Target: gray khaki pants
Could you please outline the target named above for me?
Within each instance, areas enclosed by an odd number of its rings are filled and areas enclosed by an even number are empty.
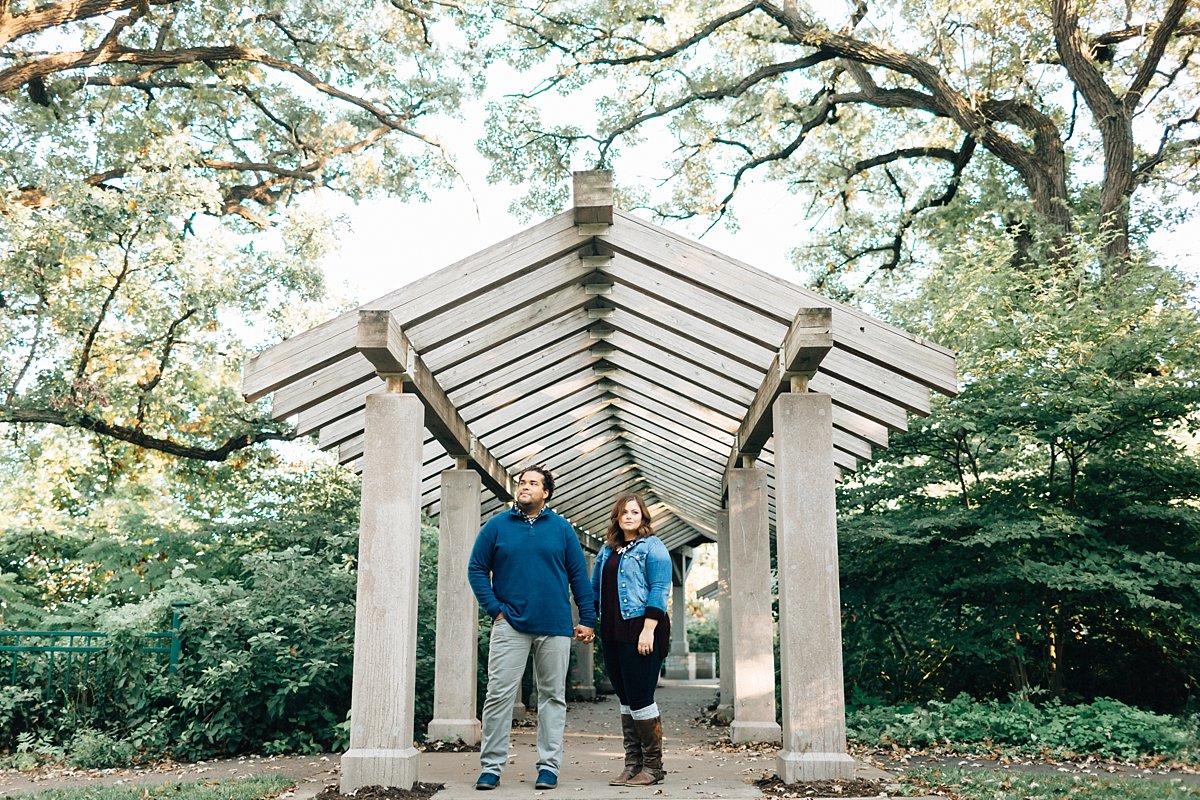
[[[480,760],[482,771],[500,775],[504,769],[509,751],[513,707],[529,654],[532,648],[534,678],[538,696],[537,746],[538,756],[537,769],[560,773],[566,716],[566,680],[572,638],[565,636],[531,635],[515,631],[505,619],[493,623],[490,639],[487,692],[482,711],[482,735]]]

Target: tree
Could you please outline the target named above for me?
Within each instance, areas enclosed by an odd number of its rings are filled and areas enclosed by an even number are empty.
[[[1130,261],[1120,282],[1095,271],[1096,252],[1077,263],[1010,269],[1011,243],[979,226],[987,235],[958,237],[958,249],[911,295],[872,298],[897,319],[927,321],[921,332],[957,346],[965,390],[896,440],[881,460],[847,483],[839,494],[848,681],[870,691],[901,698],[967,692],[992,695],[1043,688],[1066,698],[1109,696],[1165,710],[1179,710],[1200,684],[1200,591],[1200,356],[1200,315],[1188,300],[1195,287],[1173,272],[1139,260]]]
[[[317,264],[335,237],[334,224],[296,201],[317,190],[337,191],[356,199],[379,193],[419,198],[423,186],[454,175],[448,156],[421,127],[430,115],[455,112],[476,66],[468,53],[451,52],[439,42],[449,23],[466,19],[448,3],[406,0],[315,5],[302,2],[203,3],[174,0],[16,3],[0,0],[0,102],[6,106],[0,128],[0,313],[0,423],[73,428],[179,457],[218,461],[256,442],[290,437],[287,427],[271,423],[262,407],[245,407],[238,394],[240,356],[246,348],[278,338],[306,321],[304,306],[320,299],[324,290]]]
[[[612,163],[621,149],[668,127],[678,144],[669,166],[672,197],[654,207],[663,219],[727,215],[740,185],[757,172],[785,183],[808,198],[808,215],[827,240],[799,258],[821,286],[857,269],[856,283],[926,257],[920,223],[956,201],[987,204],[1018,245],[1017,262],[1039,257],[1033,242],[1045,241],[1050,257],[1064,258],[1072,232],[1103,238],[1107,270],[1119,276],[1131,254],[1130,241],[1143,239],[1181,192],[1196,192],[1200,135],[1194,52],[1200,25],[1186,0],[1157,3],[1016,3],[966,4],[949,0],[850,3],[842,13],[790,2],[538,3],[497,0],[497,10],[513,31],[512,57],[517,66],[536,69],[547,59],[557,66],[534,90],[495,108],[487,142],[497,177],[517,177],[533,162],[554,178],[587,146],[600,166]],[[542,92],[573,92],[591,79],[607,81],[596,130],[543,124],[533,102]]]

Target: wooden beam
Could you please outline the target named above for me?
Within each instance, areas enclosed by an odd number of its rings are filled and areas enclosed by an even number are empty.
[[[506,462],[520,465],[530,463],[535,464],[553,455],[563,448],[570,447],[572,442],[584,440],[594,435],[599,431],[606,430],[614,424],[610,413],[578,421],[566,420],[552,420],[537,426],[522,437],[526,443],[518,447],[509,445],[504,448],[496,447],[490,448]],[[548,431],[543,436],[538,431]]]
[[[577,234],[571,212],[565,212],[364,305],[366,307],[391,310],[397,314],[402,326],[415,324],[508,282],[513,277],[554,261],[569,252],[592,245]],[[288,339],[247,359],[243,369],[243,396],[251,402],[353,355],[357,314],[351,311]]]
[[[367,395],[379,389],[380,383],[377,375],[372,375],[366,381],[307,410],[300,412],[297,422],[297,436],[307,435],[343,418],[354,414],[365,408],[365,399]]]
[[[388,310],[360,310],[358,316],[357,347],[360,353],[369,359],[380,374],[401,376],[406,390],[410,390],[420,398],[426,409],[425,427],[452,458],[465,457],[470,465],[479,473],[484,484],[502,500],[512,500],[513,495],[511,478],[499,461],[472,433],[455,407],[405,336],[395,316]]]
[[[614,207],[612,172],[608,170],[594,170],[573,172],[574,218],[576,225],[611,225],[613,221]]]
[[[773,360],[739,428],[724,471],[723,486],[727,483],[729,470],[735,468],[743,455],[757,456],[772,433],[772,406],[776,398],[789,389],[789,382],[793,375],[812,375],[833,345],[833,314],[830,308],[802,309],[797,313],[784,338],[779,352]]]
[[[412,371],[413,365],[409,359],[416,356],[401,328],[399,322],[388,310],[359,310],[358,317],[356,348],[371,364],[375,371],[380,377],[399,376]]]
[[[603,251],[611,250],[631,256],[731,298],[751,296],[763,312],[773,314],[785,324],[796,307],[827,307],[838,310],[834,320],[838,345],[891,370],[950,396],[958,392],[953,351],[882,322],[860,310],[839,303],[764,272],[680,235],[636,217],[623,210],[617,210],[611,232],[601,235],[596,244]]]
[[[582,434],[600,421],[606,421],[608,417],[599,413],[608,405],[610,401],[589,396],[579,398],[579,404],[549,418],[532,428],[523,431],[519,434],[497,441],[488,436],[483,438],[490,443],[489,447],[504,460],[520,463],[536,458],[541,451],[541,442],[548,439],[555,443],[564,435]]]

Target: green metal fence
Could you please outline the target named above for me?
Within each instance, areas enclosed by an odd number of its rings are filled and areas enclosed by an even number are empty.
[[[97,661],[108,651],[107,634],[99,631],[32,631],[0,631],[0,660],[7,659],[9,663],[3,673],[10,685],[17,685],[22,675],[29,671],[40,671],[44,677],[38,680],[43,684],[46,698],[59,689],[68,696],[73,682],[77,685],[84,682]],[[181,603],[172,605],[171,631],[142,634],[147,643],[141,648],[143,652],[168,655],[168,672],[177,671],[181,655],[180,629],[183,610],[186,604]]]

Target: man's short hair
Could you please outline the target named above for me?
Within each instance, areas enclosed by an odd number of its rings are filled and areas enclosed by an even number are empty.
[[[548,502],[553,494],[555,483],[552,473],[546,468],[540,465],[524,467],[517,475],[518,481],[525,474],[529,472],[535,472],[541,475],[543,480],[543,484],[547,494],[546,501]]]

